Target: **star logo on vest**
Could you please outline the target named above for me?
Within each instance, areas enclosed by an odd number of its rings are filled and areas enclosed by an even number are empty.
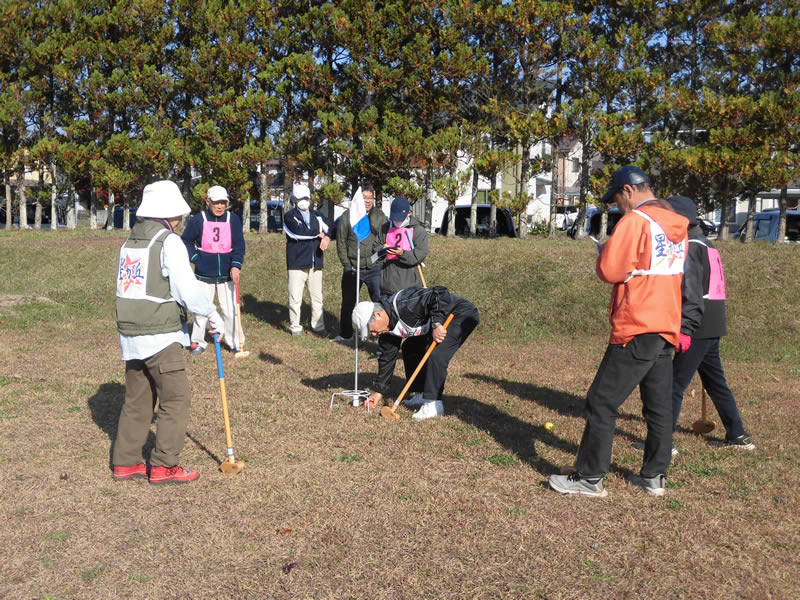
[[[119,278],[119,285],[126,293],[131,285],[138,286],[144,284],[144,279],[142,271],[141,259],[138,258],[133,260],[126,254],[124,259],[120,261]]]

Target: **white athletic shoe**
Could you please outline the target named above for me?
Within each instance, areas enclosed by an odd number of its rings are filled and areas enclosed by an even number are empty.
[[[403,401],[403,403],[406,407],[410,409],[414,409],[422,407],[425,403],[422,393],[417,393],[413,396]]]
[[[418,411],[412,415],[413,419],[418,421],[440,416],[444,415],[443,403],[439,400],[434,401],[425,402]]]

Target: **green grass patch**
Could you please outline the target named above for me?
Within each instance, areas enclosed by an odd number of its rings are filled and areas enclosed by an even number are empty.
[[[492,464],[500,466],[512,466],[518,464],[518,460],[511,455],[503,453],[496,453],[489,456],[487,460]]]
[[[42,536],[42,541],[51,542],[55,542],[59,543],[65,541],[68,537],[68,533],[64,531],[53,531]]]
[[[665,503],[666,507],[672,510],[683,510],[686,506],[678,500],[674,499],[668,499]]]
[[[362,456],[353,454],[342,453],[333,457],[331,461],[335,462],[350,463],[359,462],[363,460]]]

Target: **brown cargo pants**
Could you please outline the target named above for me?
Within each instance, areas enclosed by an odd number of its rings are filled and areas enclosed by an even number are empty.
[[[143,462],[142,450],[150,430],[153,412],[153,401],[157,394],[159,402],[155,447],[150,458],[150,464],[155,466],[172,467],[178,464],[178,457],[183,447],[191,403],[191,392],[181,347],[177,342],[145,360],[130,360],[125,362],[126,388],[124,403],[119,420],[112,461],[115,466],[132,466]]]

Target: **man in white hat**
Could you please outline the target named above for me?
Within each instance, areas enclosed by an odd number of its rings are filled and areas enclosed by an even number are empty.
[[[245,338],[240,323],[236,321],[237,288],[245,254],[245,243],[241,219],[238,215],[227,210],[229,197],[226,189],[220,185],[208,188],[206,202],[207,208],[190,219],[181,237],[186,247],[195,270],[195,275],[211,303],[216,297],[224,323],[224,337],[232,350],[238,351]],[[207,346],[205,335],[207,319],[204,315],[194,315],[191,342],[191,352],[195,355],[202,354]]]
[[[399,291],[389,297],[383,297],[379,303],[367,302],[358,303],[352,314],[353,323],[362,341],[371,335],[379,338],[378,373],[373,383],[374,392],[369,396],[368,403],[373,406],[388,396],[398,353],[403,342],[403,360],[407,376],[411,375],[418,366],[431,342],[435,341],[437,345],[412,385],[412,391],[419,392],[403,402],[409,408],[419,408],[412,418],[418,421],[444,415],[442,397],[450,361],[478,324],[480,319],[478,310],[470,301],[451,292],[441,285],[425,288],[414,286]],[[448,328],[444,326],[449,315],[453,316]]]
[[[314,334],[327,337],[323,316],[323,290],[322,285],[323,253],[330,243],[329,233],[333,225],[321,213],[311,208],[310,201],[310,191],[308,186],[297,183],[293,185],[292,200],[296,206],[285,214],[283,230],[286,236],[286,258],[288,277],[290,331],[293,336],[301,336],[303,331],[300,321],[301,307],[304,290],[307,285],[311,302],[311,327]]]
[[[199,478],[198,471],[178,467],[178,458],[183,446],[191,400],[191,392],[181,348],[190,344],[185,310],[208,317],[213,335],[222,329],[222,319],[195,279],[184,244],[173,230],[190,210],[175,182],[163,180],[146,186],[130,236],[120,250],[116,288],[116,318],[125,370],[126,390],[112,456],[114,480],[124,480],[149,477],[150,484],[186,483]],[[148,470],[141,451],[149,435],[155,397],[159,399],[156,439]]]

